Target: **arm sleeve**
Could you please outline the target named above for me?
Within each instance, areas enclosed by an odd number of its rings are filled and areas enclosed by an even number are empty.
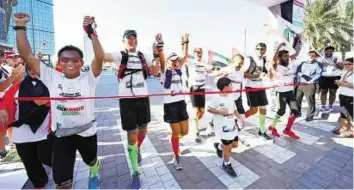
[[[172,77],[172,71],[167,69],[165,75],[164,84],[164,88],[169,89],[171,87]]]

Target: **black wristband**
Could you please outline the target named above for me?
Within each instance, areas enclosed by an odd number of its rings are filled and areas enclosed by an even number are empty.
[[[26,26],[13,26],[13,28],[16,32],[18,30],[22,30],[26,31]]]

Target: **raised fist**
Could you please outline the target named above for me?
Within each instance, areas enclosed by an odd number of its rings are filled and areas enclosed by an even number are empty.
[[[14,15],[14,19],[13,17],[16,26],[25,26],[30,20],[30,15],[26,13],[15,13]]]
[[[95,17],[87,16],[85,16],[83,22],[83,28],[86,33],[87,33],[90,38],[91,38],[91,35],[93,35],[97,36],[96,30],[95,30],[97,26],[95,21]]]
[[[189,34],[183,34],[182,37],[182,43],[188,43],[189,41]]]
[[[163,39],[162,41],[162,36],[160,33],[156,35],[155,38],[154,49],[156,49],[160,51],[161,50],[163,50],[164,44]]]

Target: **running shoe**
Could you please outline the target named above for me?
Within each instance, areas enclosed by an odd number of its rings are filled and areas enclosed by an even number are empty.
[[[276,128],[271,126],[270,125],[268,129],[271,131],[271,132],[273,136],[280,137],[279,133],[278,133]]]
[[[141,154],[139,149],[138,151],[138,165],[141,166],[142,159]]]
[[[174,157],[174,159],[173,163],[176,170],[182,170],[181,160],[180,157]]]
[[[284,134],[289,136],[290,137],[294,139],[299,139],[300,137],[296,135],[293,131],[290,130],[286,131],[288,130],[283,130],[283,132]]]
[[[0,160],[0,163],[11,163],[20,162],[21,160],[21,159],[18,154],[16,148],[12,148],[11,146],[10,150],[9,150],[4,158]]]
[[[136,173],[132,175],[132,182],[130,187],[132,188],[130,189],[139,189],[141,188],[140,179],[139,173]]]
[[[90,168],[89,180],[88,189],[98,189],[100,188],[99,183],[99,172],[100,164],[100,160],[98,160],[98,162],[95,166],[91,167]]]
[[[5,158],[7,153],[8,153],[7,150],[4,150],[0,152],[0,159],[1,159]]]
[[[214,148],[216,149],[216,153],[219,158],[222,158],[222,150],[219,149],[219,147],[220,143],[214,143]]]
[[[265,133],[261,133],[259,130],[258,135],[263,137],[267,140],[274,140],[264,132]]]
[[[197,136],[195,140],[197,143],[201,143],[202,141],[202,140],[199,134],[197,134]]]
[[[225,172],[232,177],[237,177],[237,174],[233,168],[231,164],[225,165],[224,162],[222,167]]]

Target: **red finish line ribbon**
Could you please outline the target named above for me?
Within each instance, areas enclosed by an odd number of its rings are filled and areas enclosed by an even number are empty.
[[[57,100],[61,101],[74,100],[82,100],[103,99],[114,99],[135,98],[149,97],[162,96],[167,96],[188,95],[201,95],[216,94],[220,94],[224,92],[216,91],[209,91],[207,92],[183,92],[171,94],[172,93],[166,93],[152,94],[133,96],[103,96],[83,97],[77,97],[73,98],[63,97],[18,97],[14,100],[23,101],[46,100]],[[302,86],[313,85],[313,83],[311,84],[296,84],[276,85],[268,87],[258,88],[252,88],[241,90],[231,91],[227,93],[248,92],[253,92],[270,89],[272,88],[288,86]]]

